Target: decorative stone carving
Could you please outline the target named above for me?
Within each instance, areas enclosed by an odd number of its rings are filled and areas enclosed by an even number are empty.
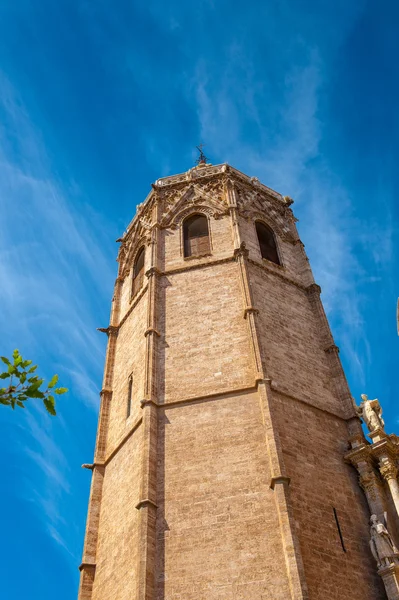
[[[140,223],[145,230],[151,230],[152,226],[152,224],[149,220],[144,217],[143,216],[140,220]]]
[[[294,243],[296,238],[294,218],[289,206],[291,202],[258,181],[225,164],[214,166],[209,164],[200,167],[194,167],[185,173],[157,180],[152,186],[152,190],[143,203],[138,206],[137,214],[122,239],[118,259],[120,266],[119,276],[123,281],[129,273],[134,261],[134,255],[142,244],[150,244],[151,229],[155,226],[174,229],[180,226],[182,220],[196,209],[216,219],[228,214],[230,206],[237,206],[237,213],[251,220],[258,219],[265,221],[276,233],[280,239]],[[235,190],[233,197],[228,191],[233,185]],[[154,206],[157,206],[157,217],[154,212]]]
[[[291,197],[286,195],[285,197],[284,195],[284,200],[287,206],[290,206],[294,201]]]
[[[183,182],[188,181],[205,178],[216,175],[220,173],[225,173],[227,165],[222,164],[220,165],[208,165],[200,167],[194,167],[185,173],[180,174],[167,177],[163,178],[157,180],[155,185],[158,187],[162,187],[172,185]]]
[[[173,204],[171,202],[168,209],[164,214],[160,223],[161,227],[169,227],[176,228],[180,223],[195,207],[212,216],[215,218],[219,218],[228,212],[228,206],[224,190],[223,180],[210,181],[203,183],[192,183],[177,191]]]
[[[398,471],[396,463],[397,457],[396,458],[388,451],[381,455],[379,451],[382,449],[377,447],[379,459],[379,469],[382,476],[388,484],[389,488],[396,510],[398,516],[399,518],[399,484],[397,478]]]
[[[378,484],[378,480],[376,475],[372,470],[360,473],[359,478],[359,483],[365,493],[368,500],[375,501],[377,498]]]
[[[262,190],[256,186],[251,188],[241,184],[235,186],[237,194],[238,206],[239,213],[245,218],[254,220],[255,219],[263,220],[278,234],[281,239],[292,242],[295,239],[290,227],[290,218],[287,218],[286,212],[287,208],[282,202],[277,201]]]
[[[394,562],[394,559],[398,557],[399,553],[386,527],[380,522],[375,514],[372,514],[370,520],[371,525],[370,530],[370,548],[379,568],[390,565]]]
[[[379,399],[370,400],[366,394],[361,395],[362,400],[360,406],[356,406],[356,410],[358,415],[362,418],[366,425],[369,431],[371,432],[377,429],[384,429],[385,424],[382,418],[382,409],[378,400]]]
[[[391,460],[388,459],[386,460],[381,461],[379,468],[381,474],[386,481],[389,482],[389,480],[394,479],[396,480],[398,472],[398,470],[396,466]]]

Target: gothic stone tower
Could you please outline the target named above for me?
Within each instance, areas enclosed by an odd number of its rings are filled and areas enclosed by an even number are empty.
[[[298,236],[290,200],[226,164],[214,166],[201,164],[186,173],[157,180],[122,239],[108,335],[108,342],[94,465],[85,543],[81,568],[80,600],[380,600],[387,598],[369,547],[369,510],[354,467],[343,461],[350,437],[362,435],[349,390],[303,246]]]

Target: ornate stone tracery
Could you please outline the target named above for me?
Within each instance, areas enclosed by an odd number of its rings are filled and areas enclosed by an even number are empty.
[[[236,186],[237,194],[238,212],[245,218],[249,220],[263,220],[278,234],[281,239],[292,242],[295,238],[292,230],[290,226],[291,219],[287,219],[287,208],[280,202],[276,202],[276,200],[267,194],[262,192],[257,189],[249,189],[248,186],[240,185]]]
[[[154,226],[175,229],[179,227],[184,219],[197,210],[216,220],[228,214],[231,209],[231,199],[235,198],[232,205],[236,206],[237,214],[248,220],[259,220],[265,222],[281,240],[295,243],[297,236],[293,214],[289,207],[292,202],[265,186],[256,178],[251,178],[224,163],[223,165],[195,167],[182,174],[157,180],[146,200],[138,206],[137,214],[123,237],[118,257],[120,268],[119,276],[123,279],[128,275],[140,245],[150,243],[151,233]],[[154,206],[160,207],[155,212],[160,216],[154,220]],[[229,190],[234,190],[233,196]]]
[[[204,185],[200,185],[196,183],[191,183],[183,189],[176,190],[172,202],[172,195],[169,193],[167,200],[168,204],[165,206],[166,210],[163,214],[161,221],[160,226],[164,228],[169,227],[176,228],[182,219],[181,215],[186,213],[193,206],[201,207],[207,209],[208,213],[217,218],[227,213],[228,207],[224,191],[223,180],[219,180],[208,182]]]

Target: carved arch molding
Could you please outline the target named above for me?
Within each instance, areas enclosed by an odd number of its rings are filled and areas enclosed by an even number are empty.
[[[294,242],[296,238],[293,226],[294,222],[294,218],[291,210],[284,206],[276,203],[275,199],[269,197],[265,194],[260,194],[257,190],[253,190],[241,187],[236,187],[237,193],[237,201],[238,211],[240,215],[249,221],[261,221],[268,225],[282,241]]]
[[[130,271],[134,264],[138,253],[142,247],[144,247],[150,244],[151,240],[150,232],[146,233],[137,239],[132,239],[129,245],[126,245],[126,247],[122,247],[119,254],[118,259],[121,265],[120,278],[125,279],[129,275]]]

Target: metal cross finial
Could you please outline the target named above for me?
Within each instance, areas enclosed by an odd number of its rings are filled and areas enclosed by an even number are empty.
[[[204,153],[203,150],[204,145],[205,144],[201,143],[197,146],[196,147],[200,154],[196,161],[196,164],[206,164],[207,162],[207,158]]]

